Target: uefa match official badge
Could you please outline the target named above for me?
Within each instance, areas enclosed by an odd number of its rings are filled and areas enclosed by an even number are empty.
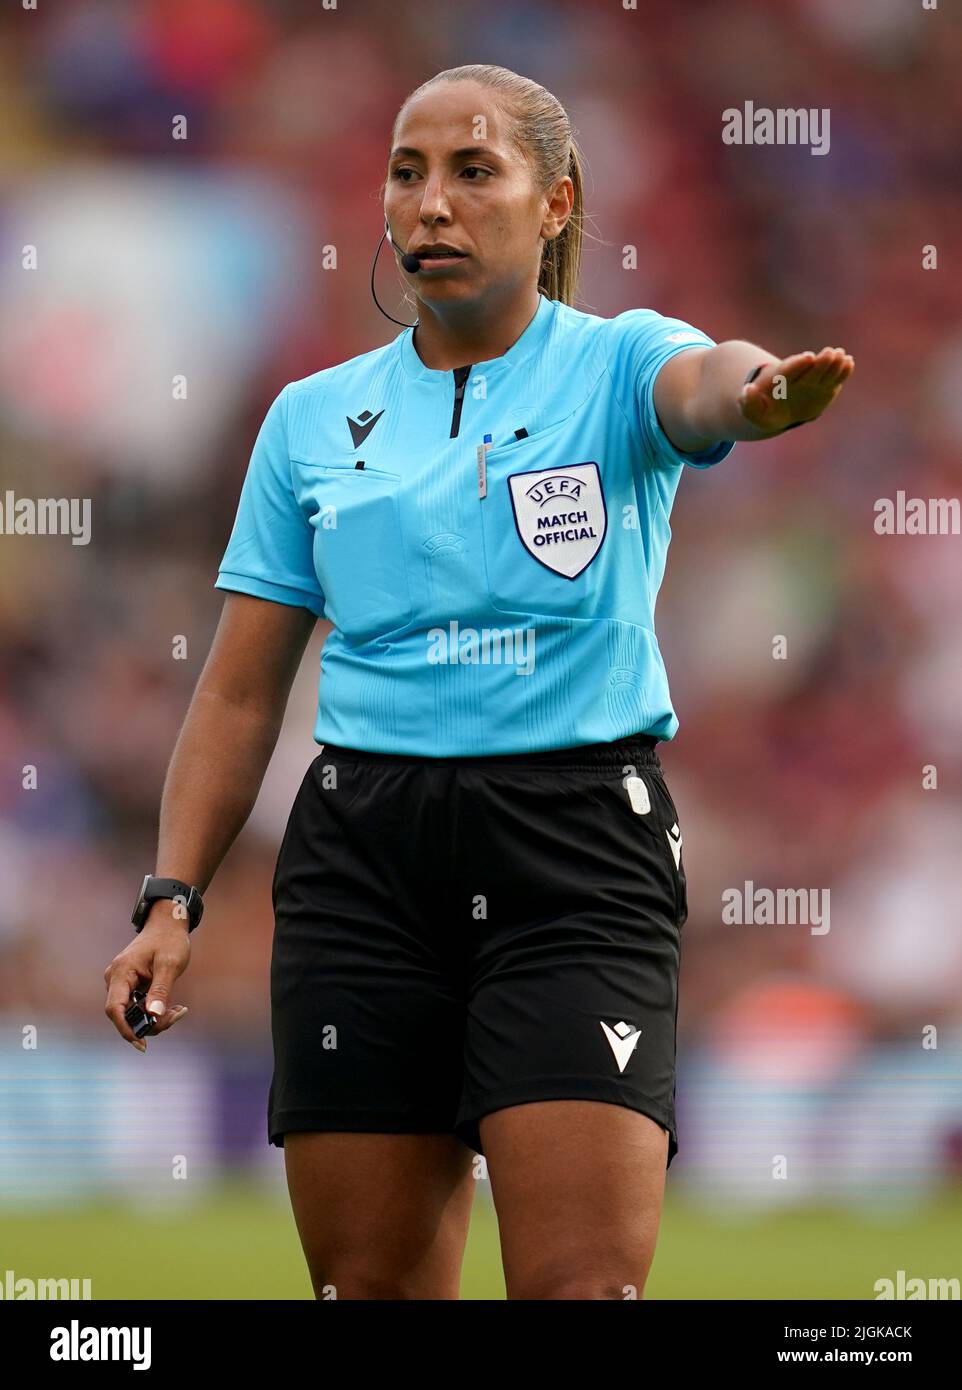
[[[597,555],[606,534],[607,514],[600,472],[596,461],[511,475],[508,480],[516,527],[522,543],[533,557],[554,572],[572,580],[582,573]]]

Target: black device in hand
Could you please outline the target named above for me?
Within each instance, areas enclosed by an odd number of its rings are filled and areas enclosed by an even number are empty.
[[[155,1021],[152,1015],[147,1014],[143,1006],[146,1002],[146,994],[138,989],[133,989],[131,997],[131,1002],[124,1015],[126,1021],[138,1039],[152,1031]]]

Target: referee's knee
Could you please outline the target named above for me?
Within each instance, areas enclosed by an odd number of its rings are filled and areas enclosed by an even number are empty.
[[[515,1275],[506,1280],[507,1299],[512,1300],[613,1300],[626,1301],[643,1298],[647,1271],[640,1271],[625,1265],[627,1273],[621,1274],[611,1268],[604,1272],[580,1271],[568,1267],[563,1269],[541,1269],[528,1274]]]
[[[345,1263],[334,1260],[323,1273],[310,1270],[316,1300],[381,1300],[458,1299],[458,1280],[435,1274],[426,1275],[417,1271],[384,1269],[354,1262]]]

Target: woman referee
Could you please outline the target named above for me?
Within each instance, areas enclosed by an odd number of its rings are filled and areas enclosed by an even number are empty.
[[[652,622],[669,540],[668,516],[684,464],[714,466],[740,441],[763,440],[819,416],[853,370],[852,358],[833,347],[780,358],[744,340],[716,343],[685,322],[636,308],[607,319],[575,310],[583,211],[580,158],[564,108],[541,86],[499,66],[473,65],[441,72],[407,98],[395,122],[384,199],[388,231],[420,316],[388,345],[285,386],[269,409],[256,442],[216,586],[231,592],[167,772],[156,875],[147,876],[133,916],[139,932],[107,969],[107,1013],[124,1038],[138,1042],[124,1015],[139,984],[161,1032],[183,1015],[169,1003],[209,881],[251,811],[279,732],[292,680],[317,617],[329,618],[314,738],[321,746],[296,795],[276,864],[271,992],[275,1067],[269,1101],[268,1140],[284,1147],[291,1202],[317,1297],[457,1299],[478,1153],[485,1156],[496,1205],[508,1298],[641,1298],[655,1245],[667,1166],[677,1150],[674,1100],[680,930],[687,914],[681,827],[654,748],[678,729]]]

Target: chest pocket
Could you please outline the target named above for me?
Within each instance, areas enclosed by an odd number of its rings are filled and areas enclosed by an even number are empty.
[[[357,642],[370,640],[404,626],[413,618],[400,513],[400,475],[377,468],[356,468],[357,456],[344,454],[318,462],[294,459],[302,484],[315,508],[312,523],[314,528],[313,559],[318,578],[324,592],[330,619],[346,639]]]
[[[596,611],[602,594],[607,555],[609,521],[599,454],[578,443],[578,433],[569,417],[535,434],[487,451],[485,497],[478,500],[488,589],[492,606],[503,611],[585,616]]]

